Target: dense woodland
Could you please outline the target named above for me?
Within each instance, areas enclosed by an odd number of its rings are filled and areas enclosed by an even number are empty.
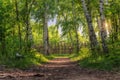
[[[12,67],[18,67],[22,68],[27,67],[34,64],[36,65],[51,59],[53,54],[58,54],[57,52],[54,52],[56,49],[63,46],[64,50],[72,50],[72,53],[69,53],[69,51],[64,51],[59,54],[67,54],[68,54],[71,59],[74,60],[78,60],[79,64],[84,67],[90,67],[100,69],[105,69],[111,70],[115,68],[119,69],[120,65],[120,0],[0,0],[0,64],[2,65],[6,65]]]

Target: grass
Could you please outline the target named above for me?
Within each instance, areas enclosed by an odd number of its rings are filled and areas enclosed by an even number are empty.
[[[71,60],[76,61],[81,60],[85,58],[90,56],[91,55],[89,49],[87,48],[82,48],[79,53],[80,54],[74,54],[70,55]]]
[[[32,52],[25,54],[25,52],[23,56],[25,57],[21,58],[17,58],[14,56],[9,57],[11,56],[7,57],[9,56],[2,56],[0,59],[0,64],[2,65],[6,65],[7,67],[20,68],[22,69],[27,68],[33,65],[41,65],[43,63],[47,62],[50,58],[49,56],[49,59],[46,55],[45,57],[44,55],[33,50],[34,51],[30,51]]]
[[[117,48],[110,50],[110,52],[107,56],[103,55],[96,55],[96,56],[90,52],[88,48],[81,48],[81,49],[80,53],[75,55],[75,54],[72,56],[70,58],[75,61],[78,61],[78,63],[81,67],[88,68],[96,69],[101,70],[105,70],[109,71],[114,70],[119,70],[120,68],[120,52],[119,54],[120,50],[120,49],[117,49],[117,52],[116,49]]]
[[[119,46],[115,47],[113,47],[109,46],[110,51],[111,52],[107,55],[102,54],[102,56],[99,52],[100,55],[95,55],[95,52],[94,54],[92,53],[91,52],[89,49],[84,47],[83,49],[82,47],[79,53],[80,54],[51,54],[48,56],[46,56],[34,50],[33,50],[29,53],[26,54],[24,53],[23,52],[24,58],[19,59],[14,56],[9,54],[9,57],[8,55],[6,56],[7,55],[2,56],[4,55],[1,56],[0,54],[0,64],[5,65],[9,66],[7,67],[23,68],[21,69],[27,68],[33,65],[41,65],[43,63],[47,62],[51,59],[58,58],[71,58],[71,60],[76,61],[78,61],[78,64],[82,67],[86,68],[90,68],[102,70],[109,70],[107,71],[115,70],[119,70],[120,68],[120,48]]]
[[[71,54],[52,54],[49,56],[52,56],[54,58],[69,58]]]
[[[21,55],[23,55],[23,58],[17,58],[14,53],[12,56],[12,54],[4,55],[0,55],[0,64],[2,65],[6,65],[7,67],[16,68],[24,69],[34,65],[40,65],[47,62],[52,59],[56,58],[60,58],[60,57],[64,58],[68,58],[69,56],[69,54],[51,54],[47,56],[44,55],[40,53],[35,50],[33,50],[28,53],[23,53],[25,52],[22,53],[21,51]]]

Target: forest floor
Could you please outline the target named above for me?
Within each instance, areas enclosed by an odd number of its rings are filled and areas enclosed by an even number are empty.
[[[72,61],[68,58],[56,58],[52,60],[51,60],[47,63],[40,66],[34,66],[28,69],[23,70],[15,69],[7,69],[3,67],[5,66],[1,66],[0,69],[0,80],[120,80],[120,73],[118,72],[109,72],[97,70],[82,68],[79,66],[78,66],[77,62],[74,62]]]

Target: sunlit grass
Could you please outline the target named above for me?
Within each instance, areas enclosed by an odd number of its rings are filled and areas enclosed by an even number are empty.
[[[49,61],[49,59],[41,53],[38,52],[34,50],[31,51],[31,52],[24,54],[26,53],[22,54],[23,56],[23,58],[16,58],[15,56],[9,57],[5,56],[1,56],[4,57],[0,59],[0,64],[5,65],[9,67],[23,68],[25,68],[35,65],[41,65],[41,64]]]
[[[69,57],[74,61],[82,60],[83,59],[90,56],[91,55],[88,48],[81,48],[80,52],[78,53],[80,54],[78,54],[73,53],[75,54]]]
[[[35,64],[40,65],[42,64],[42,63],[50,61],[42,54],[37,52],[35,52],[33,58],[29,58],[32,60],[33,64],[37,65]]]
[[[58,54],[57,53],[49,55],[52,56],[54,58],[68,58],[73,54],[64,53],[66,54]]]
[[[119,54],[120,50],[120,49],[117,49],[117,52],[116,49],[115,47],[111,49],[109,54],[107,55],[102,54],[102,56],[100,53],[96,55],[91,53],[88,48],[81,48],[81,50],[79,54],[75,54],[70,57],[73,61],[78,61],[78,64],[82,67],[86,68],[90,68],[102,70],[114,70],[118,69],[116,70],[120,69],[120,52]]]

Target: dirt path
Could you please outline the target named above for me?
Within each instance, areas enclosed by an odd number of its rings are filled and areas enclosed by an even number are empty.
[[[76,62],[72,62],[70,59],[66,58],[56,58],[41,66],[34,67],[24,70],[20,70],[16,69],[12,70],[13,69],[4,70],[4,69],[0,71],[0,80],[120,80],[120,73],[107,72],[103,71],[93,70],[81,68],[78,66]]]

